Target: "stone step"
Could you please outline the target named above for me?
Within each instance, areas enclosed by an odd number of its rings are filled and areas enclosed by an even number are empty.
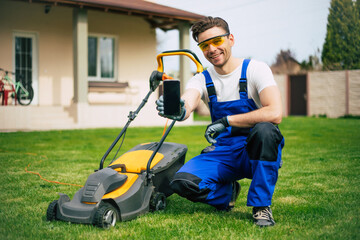
[[[32,108],[31,120],[31,124],[33,128],[38,129],[67,129],[76,128],[76,125],[74,119],[65,111],[63,107],[57,106],[48,107],[44,106],[46,107],[37,107],[33,109]]]

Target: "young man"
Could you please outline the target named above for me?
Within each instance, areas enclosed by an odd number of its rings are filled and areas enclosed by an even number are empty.
[[[264,63],[253,60],[236,58],[232,55],[231,50],[235,43],[234,37],[230,32],[228,25],[223,19],[219,18],[208,17],[192,25],[193,37],[203,52],[204,56],[213,65],[201,74],[196,75],[190,79],[181,98],[182,107],[181,116],[164,116],[162,96],[156,103],[159,115],[178,120],[185,120],[197,107],[201,99],[208,105],[210,110],[212,121],[205,131],[205,137],[212,146],[205,148],[200,155],[195,157],[186,163],[175,175],[171,185],[172,189],[181,196],[195,202],[201,202],[209,204],[220,210],[229,210],[233,208],[240,191],[240,184],[236,181],[243,178],[252,179],[247,198],[247,205],[253,207],[253,216],[256,224],[260,226],[271,226],[275,224],[270,207],[273,194],[278,175],[278,170],[281,164],[281,151],[284,144],[284,139],[277,126],[282,121],[282,107],[280,94],[270,68]]]

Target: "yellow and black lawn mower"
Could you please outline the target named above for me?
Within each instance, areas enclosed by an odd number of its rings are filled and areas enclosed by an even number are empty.
[[[114,227],[117,221],[127,221],[135,218],[150,211],[163,210],[166,206],[166,198],[173,193],[169,185],[175,172],[184,164],[187,147],[186,145],[167,142],[165,140],[177,120],[173,120],[162,137],[159,142],[155,142],[137,145],[116,159],[116,157],[106,168],[104,165],[106,158],[122,137],[124,141],[125,134],[130,124],[136,117],[148,100],[149,96],[155,91],[162,81],[173,79],[163,72],[163,56],[182,55],[188,56],[197,66],[197,72],[202,72],[203,68],[199,60],[195,54],[188,50],[164,51],[157,56],[158,69],[152,72],[150,79],[150,89],[149,91],[135,112],[130,112],[128,116],[128,120],[124,127],[101,159],[99,169],[89,176],[84,186],[80,190],[76,192],[72,200],[65,194],[60,193],[60,198],[50,203],[47,210],[47,220],[51,221],[56,220],[66,221],[76,223],[91,224],[103,228]]]

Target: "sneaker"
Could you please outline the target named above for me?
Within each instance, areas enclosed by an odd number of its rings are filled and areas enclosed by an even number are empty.
[[[240,193],[241,187],[240,183],[239,183],[236,181],[235,180],[232,184],[232,195],[231,200],[228,207],[228,210],[232,210],[234,208],[235,204],[236,201]]]
[[[253,210],[253,217],[256,225],[262,227],[272,226],[276,224],[272,215],[272,212],[269,206],[267,207],[254,207]]]

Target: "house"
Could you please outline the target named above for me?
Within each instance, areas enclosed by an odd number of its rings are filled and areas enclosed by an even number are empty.
[[[276,62],[270,67],[274,75],[275,74],[298,74],[302,72],[301,66],[299,62],[293,57],[290,50],[285,51],[281,50],[279,54],[278,54],[276,58]]]
[[[189,26],[204,16],[142,0],[15,0],[0,0],[0,68],[15,72],[17,77],[21,76],[25,84],[31,84],[34,90],[34,99],[29,106],[14,105],[14,101],[6,106],[0,106],[0,130],[21,130],[104,127],[121,127],[127,120],[128,113],[136,109],[149,90],[149,76],[157,68],[156,57],[156,39],[155,28],[166,30],[179,29],[180,43],[179,49],[189,48]],[[144,117],[136,119],[132,125],[163,125],[164,120],[157,116],[154,103],[158,96],[155,92],[149,100],[150,107],[144,108]],[[186,80],[190,73],[189,66],[192,62],[181,59],[181,77]]]

